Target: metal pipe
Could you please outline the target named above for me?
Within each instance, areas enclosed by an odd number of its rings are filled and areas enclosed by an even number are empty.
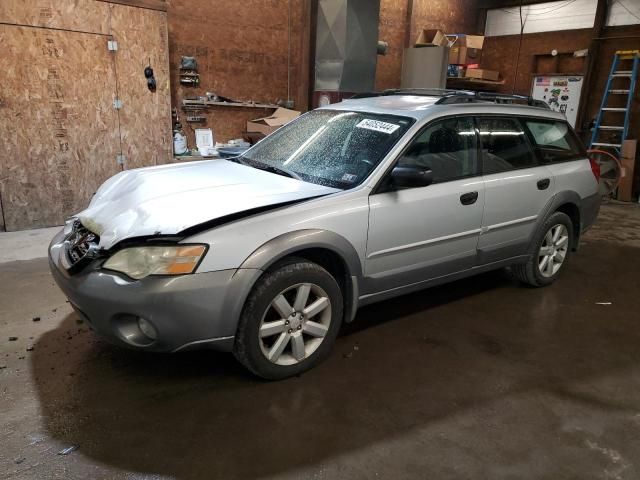
[[[626,36],[622,36],[604,37],[597,37],[592,40],[595,40],[603,41],[606,40],[627,39],[633,39],[640,38],[640,35],[630,35]]]

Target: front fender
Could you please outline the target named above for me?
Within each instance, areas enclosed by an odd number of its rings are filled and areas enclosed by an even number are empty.
[[[341,258],[347,271],[349,281],[347,286],[346,299],[346,320],[351,322],[357,309],[359,290],[358,285],[362,282],[363,272],[362,262],[356,250],[350,242],[335,232],[318,229],[306,229],[286,233],[272,239],[262,245],[251,253],[239,269],[256,269],[264,271],[280,260],[303,250],[312,249],[325,249],[331,251]]]
[[[349,270],[350,275],[355,275],[360,279],[362,275],[362,266],[360,258],[351,243],[336,233],[319,229],[306,229],[286,233],[272,239],[257,248],[243,263],[239,268],[254,268],[265,270],[279,260],[300,250],[314,248],[323,248],[333,251],[343,259]]]

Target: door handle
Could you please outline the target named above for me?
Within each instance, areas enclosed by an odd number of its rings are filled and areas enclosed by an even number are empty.
[[[469,192],[464,194],[460,196],[460,202],[464,205],[469,205],[473,204],[477,201],[478,195],[478,191],[473,191],[475,192]]]
[[[550,184],[550,180],[549,178],[545,178],[545,179],[538,180],[537,184],[537,188],[540,190],[544,190],[548,188]]]

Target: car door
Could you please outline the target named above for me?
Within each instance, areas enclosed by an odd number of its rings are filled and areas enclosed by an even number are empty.
[[[425,187],[398,189],[389,184],[390,171],[379,189],[369,196],[370,212],[365,268],[367,293],[374,293],[409,285],[471,268],[475,265],[477,241],[481,226],[484,201],[484,189],[477,152],[477,135],[472,117],[452,117],[432,122],[416,136],[399,157],[396,166],[418,166],[430,168],[433,174],[433,183]]]
[[[476,118],[480,136],[483,176],[485,195],[485,205],[481,233],[478,244],[479,264],[485,264],[495,262],[525,253],[537,221],[545,206],[554,194],[555,188],[553,173],[548,167],[540,163],[518,117],[506,117],[489,116]]]

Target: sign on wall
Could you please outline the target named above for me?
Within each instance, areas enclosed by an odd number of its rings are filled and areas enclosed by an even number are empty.
[[[553,111],[564,113],[569,123],[574,127],[576,122],[579,106],[581,90],[583,83],[583,76],[536,76],[533,80],[531,96],[535,99],[545,101]]]

